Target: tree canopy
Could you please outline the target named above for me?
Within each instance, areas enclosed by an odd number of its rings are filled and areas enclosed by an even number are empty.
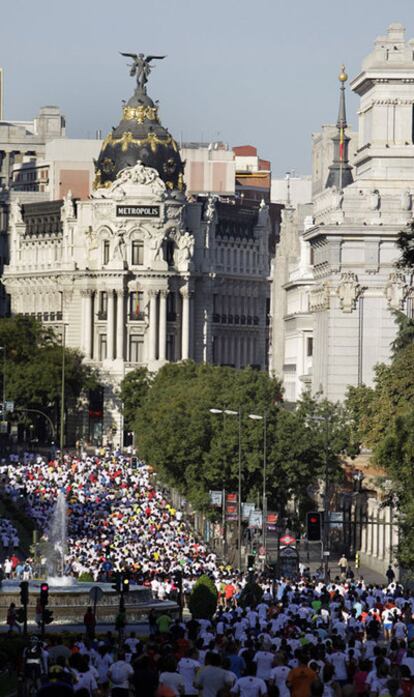
[[[306,489],[324,469],[327,450],[331,472],[339,472],[339,454],[347,445],[347,430],[344,420],[344,412],[338,407],[327,402],[305,398],[296,412],[288,411],[283,401],[281,383],[265,373],[248,368],[241,370],[186,361],[179,364],[166,364],[153,379],[142,400],[138,398],[135,408],[135,429],[137,449],[140,456],[159,471],[163,480],[177,488],[199,507],[208,506],[210,489],[237,491],[238,478],[239,412],[240,420],[243,500],[256,501],[261,493],[263,482],[264,444],[264,415],[266,419],[267,495],[269,509],[282,510],[292,492],[299,499],[306,499]],[[331,428],[327,445],[319,422],[310,417],[319,415],[323,421],[328,413]],[[141,377],[131,374],[127,384],[132,387],[136,381],[141,391]],[[263,418],[256,421],[248,417],[252,414]],[[224,409],[237,413],[225,415]],[[211,409],[221,410],[221,413],[211,413]]]
[[[3,350],[3,360],[0,354],[0,371],[5,389],[6,400],[14,402],[16,409],[40,409],[49,415],[54,421],[58,411],[57,406],[60,402],[62,378],[62,347],[60,338],[55,335],[51,329],[45,327],[32,318],[17,316],[0,320],[0,345]],[[65,352],[65,397],[66,405],[74,403],[83,390],[96,386],[96,375],[93,370],[83,363],[83,355],[78,351],[66,347]]]
[[[414,563],[414,480],[413,475],[414,453],[414,343],[410,337],[413,324],[411,319],[401,317],[400,312],[396,319],[399,331],[393,346],[393,355],[390,364],[379,364],[375,370],[374,388],[363,386],[348,389],[346,404],[354,430],[354,438],[372,449],[372,460],[385,471],[390,486],[387,491],[387,496],[397,498],[400,515],[400,540],[397,555],[403,565],[412,567]]]

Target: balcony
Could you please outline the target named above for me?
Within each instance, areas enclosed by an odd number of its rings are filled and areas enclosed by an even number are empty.
[[[136,312],[130,312],[129,315],[129,321],[143,321],[145,318],[145,313],[140,311]]]

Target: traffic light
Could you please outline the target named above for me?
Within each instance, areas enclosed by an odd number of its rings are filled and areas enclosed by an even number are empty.
[[[53,611],[52,611],[48,609],[44,609],[43,612],[43,623],[46,625],[52,623],[54,620],[53,615]]]
[[[49,585],[46,583],[42,583],[40,587],[40,603],[42,607],[46,607],[48,605],[48,601]]]
[[[116,583],[112,584],[112,588],[118,593],[121,593],[122,589],[121,584],[121,575],[120,573],[116,573],[115,576],[115,582]]]
[[[247,558],[247,565],[248,569],[252,569],[254,567],[256,556],[253,554],[249,554]]]
[[[22,581],[20,584],[20,596],[21,604],[24,606],[28,605],[29,601],[29,585],[28,581]]]
[[[16,618],[18,623],[24,623],[26,618],[26,609],[25,607],[21,607],[16,610]]]
[[[307,537],[308,541],[321,541],[322,521],[322,516],[321,512],[307,512]]]
[[[122,592],[125,594],[129,592],[129,580],[128,578],[124,578],[122,581]]]

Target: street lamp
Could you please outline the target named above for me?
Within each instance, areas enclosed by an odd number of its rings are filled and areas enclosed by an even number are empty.
[[[6,347],[2,346],[0,346],[0,351],[3,351],[3,381],[2,390],[3,412],[3,417],[4,419],[5,412],[6,390]]]
[[[242,489],[241,472],[241,409],[236,410],[211,408],[208,410],[213,414],[221,414],[231,416],[238,416],[238,567],[241,572],[242,561],[241,548],[241,541],[242,537],[241,530],[241,513],[242,509],[241,504]]]
[[[325,424],[324,433],[324,460],[325,470],[324,474],[325,478],[324,487],[324,500],[323,523],[322,545],[323,555],[324,576],[326,581],[328,577],[329,561],[329,500],[328,496],[329,482],[329,433],[330,417],[327,413],[325,416],[319,416],[315,415],[310,417],[312,421]]]
[[[262,535],[265,558],[266,561],[267,525],[267,500],[266,481],[267,475],[266,471],[267,467],[267,415],[265,411],[263,415],[253,414],[247,415],[250,419],[258,421],[258,420],[263,421],[263,482],[262,505]]]

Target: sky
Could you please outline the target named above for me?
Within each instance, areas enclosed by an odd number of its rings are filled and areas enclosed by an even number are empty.
[[[343,62],[351,79],[358,74],[362,60],[372,49],[375,38],[384,34],[390,22],[403,22],[409,39],[414,37],[414,0],[297,0],[73,0],[69,3],[61,0],[14,0],[1,6],[0,41],[0,64],[5,74],[5,117],[14,120],[32,119],[42,105],[59,105],[67,118],[67,134],[71,137],[94,137],[98,128],[105,135],[120,119],[122,99],[129,99],[135,87],[125,60],[118,51],[167,55],[152,72],[148,91],[151,97],[159,100],[162,122],[178,141],[221,140],[231,145],[251,144],[256,146],[261,157],[271,160],[273,176],[284,176],[287,171],[309,175],[311,159],[311,133],[319,131],[321,124],[336,122],[339,68]],[[349,124],[356,127],[358,101],[348,90],[347,99]]]

